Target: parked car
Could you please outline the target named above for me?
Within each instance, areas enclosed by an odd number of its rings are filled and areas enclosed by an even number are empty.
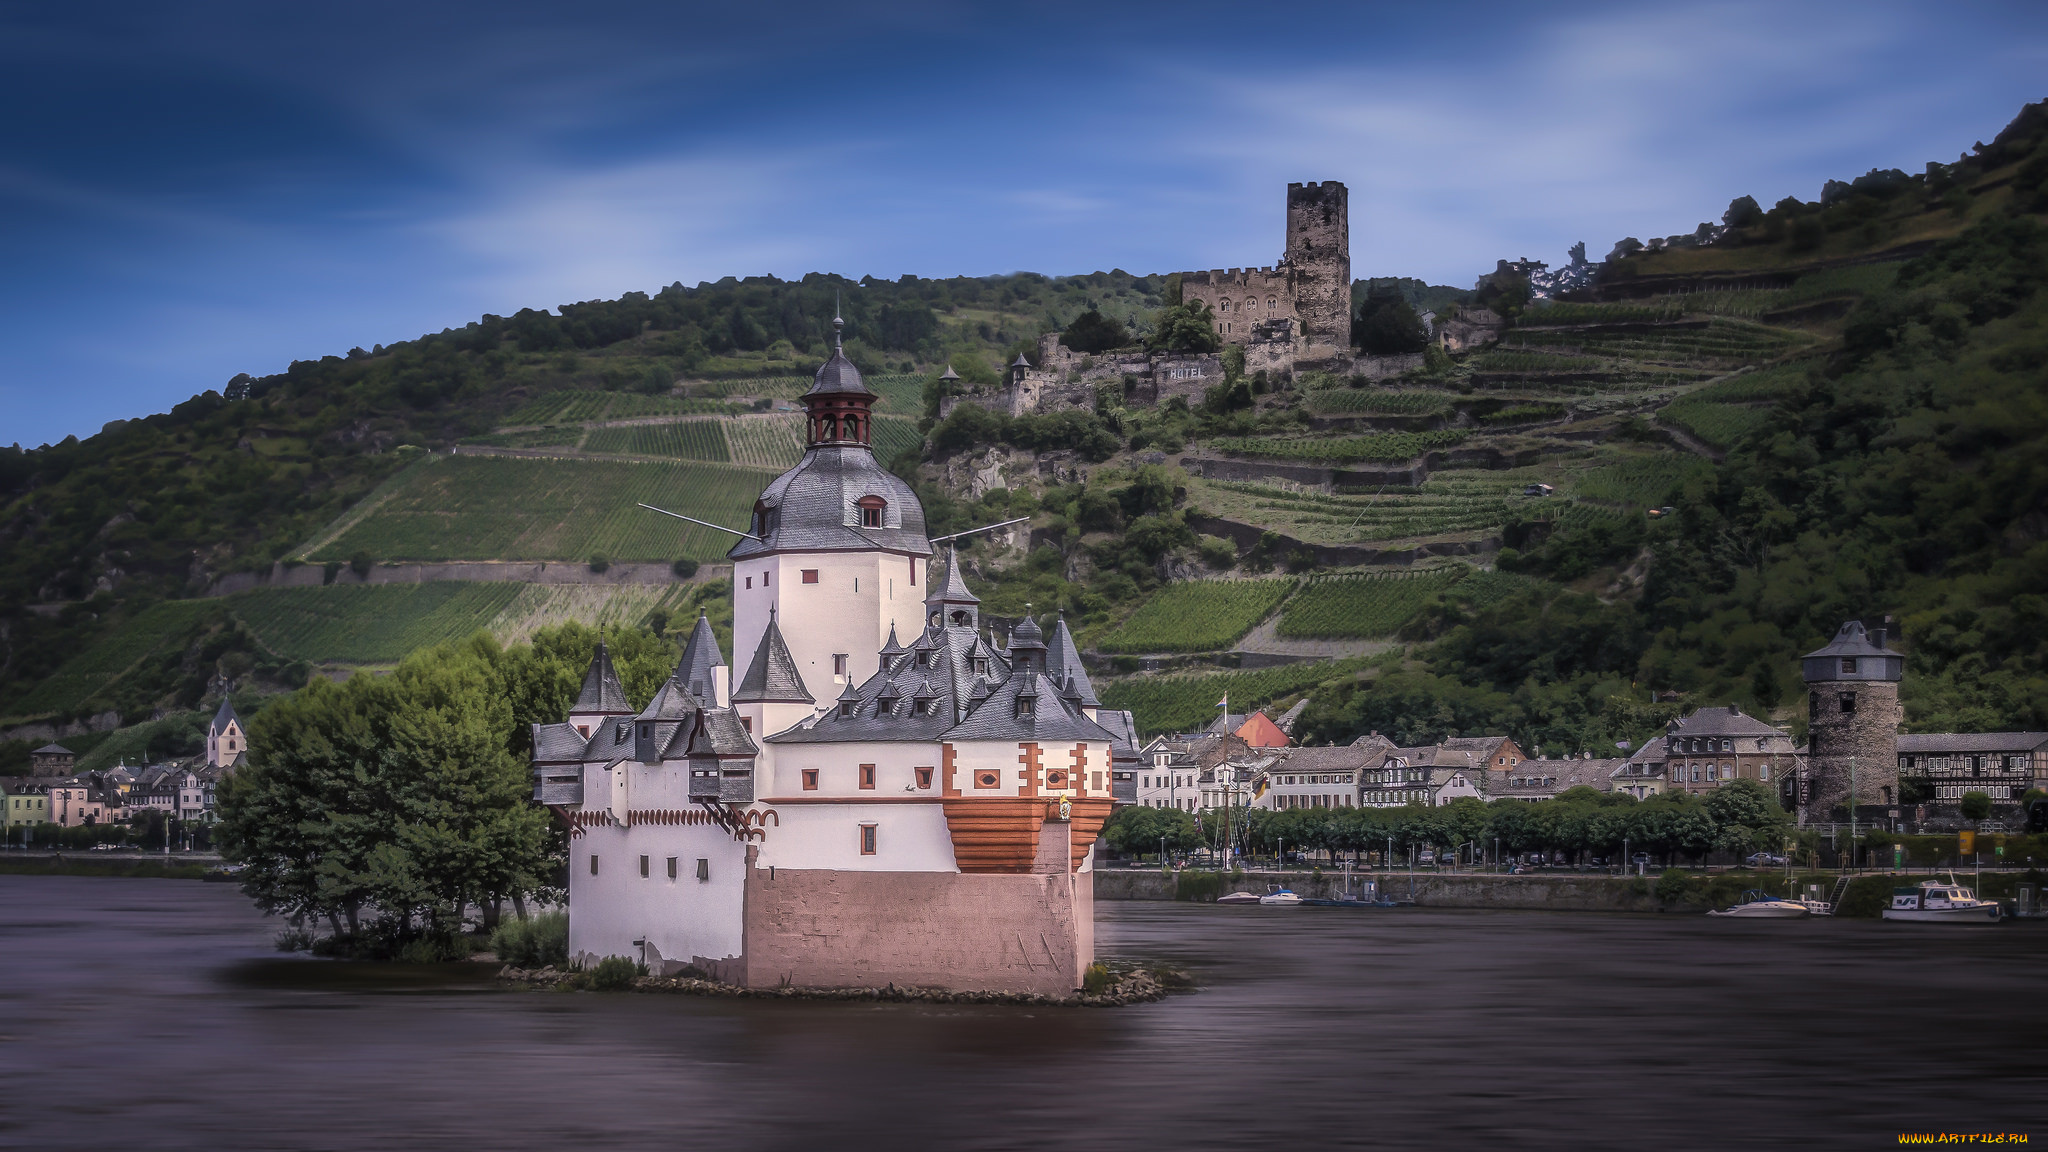
[[[1651,861],[1649,854],[1640,852],[1633,855],[1631,862],[1640,865],[1648,865]]]
[[[1434,852],[1429,850],[1424,850],[1419,853],[1416,858],[1417,865],[1434,865],[1436,862],[1436,857]]]
[[[1546,497],[1552,495],[1555,489],[1552,485],[1541,483],[1533,483],[1526,486],[1523,490],[1523,496],[1540,497]]]
[[[1785,856],[1778,854],[1760,852],[1745,858],[1745,863],[1752,867],[1758,867],[1784,865],[1787,861]]]

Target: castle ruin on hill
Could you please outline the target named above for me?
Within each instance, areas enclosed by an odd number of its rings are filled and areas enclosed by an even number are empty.
[[[1312,370],[1377,378],[1396,375],[1420,364],[1420,356],[1358,356],[1351,347],[1351,272],[1347,187],[1339,181],[1291,183],[1287,189],[1283,255],[1275,266],[1178,272],[1183,302],[1208,305],[1221,343],[1243,349],[1247,374],[1264,372],[1271,381],[1291,381],[1298,372]],[[1150,407],[1180,396],[1192,404],[1225,376],[1220,353],[1176,353],[1130,350],[1084,355],[1061,345],[1059,332],[1041,335],[1034,363],[1022,357],[1009,365],[1002,384],[985,390],[968,389],[941,404],[941,417],[963,402],[1015,415],[1095,408],[1101,388],[1118,387],[1127,406]]]

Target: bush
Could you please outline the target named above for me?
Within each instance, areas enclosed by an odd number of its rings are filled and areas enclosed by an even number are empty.
[[[700,567],[698,561],[686,558],[676,560],[672,566],[672,572],[680,579],[692,579]]]
[[[599,962],[590,974],[588,985],[594,991],[620,991],[629,990],[638,976],[644,974],[644,967],[623,956],[610,956]]]
[[[490,948],[503,962],[527,968],[566,964],[568,920],[567,912],[551,912],[539,914],[523,920],[516,919],[502,922],[490,937]]]
[[[421,964],[441,963],[466,960],[470,952],[466,938],[451,932],[434,932],[406,942],[398,948],[395,958],[399,962]]]
[[[1659,900],[1668,903],[1679,903],[1685,900],[1691,885],[1690,878],[1681,870],[1675,868],[1664,871],[1655,884],[1654,893]]]
[[[358,550],[352,556],[349,562],[350,569],[360,578],[367,579],[374,564],[373,557],[366,550]]]
[[[1083,979],[1083,993],[1091,995],[1100,995],[1112,985],[1113,979],[1105,964],[1095,963],[1085,969]]]
[[[594,553],[589,562],[589,569],[594,573],[602,574],[609,568],[609,561],[605,553]]]

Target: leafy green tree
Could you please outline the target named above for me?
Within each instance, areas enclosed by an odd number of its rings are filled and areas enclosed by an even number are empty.
[[[1966,819],[1975,822],[1987,820],[1993,811],[1993,803],[1991,798],[1986,792],[1973,790],[1964,793],[1960,799],[1959,807],[1961,815]]]
[[[1788,819],[1773,790],[1755,780],[1739,779],[1724,784],[1704,797],[1701,805],[1717,824],[1761,831],[1781,828]]]
[[[1213,313],[1206,303],[1197,301],[1193,303],[1174,304],[1160,311],[1149,344],[1156,351],[1204,353],[1216,351],[1222,344],[1214,324]]]
[[[1764,212],[1753,197],[1746,195],[1733,199],[1722,218],[1724,224],[1731,228],[1748,228],[1763,222]]]
[[[1375,355],[1396,355],[1422,352],[1429,344],[1429,334],[1421,319],[1397,287],[1374,287],[1361,304],[1352,326],[1353,343],[1363,351]]]
[[[1122,324],[1104,317],[1099,311],[1092,307],[1077,316],[1062,332],[1060,342],[1077,353],[1090,354],[1103,352],[1137,342],[1132,332]]]

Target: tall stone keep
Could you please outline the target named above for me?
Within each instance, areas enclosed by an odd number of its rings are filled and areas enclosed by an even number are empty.
[[[1812,820],[1844,818],[1853,791],[1859,820],[1883,821],[1898,804],[1897,736],[1904,718],[1899,696],[1904,656],[1886,648],[1884,629],[1870,635],[1859,621],[1844,622],[1831,643],[1802,657],[1802,672],[1809,691],[1809,723],[1808,792],[1802,807]]]
[[[1340,181],[1288,184],[1284,264],[1294,273],[1295,310],[1301,326],[1302,353],[1309,360],[1349,354],[1350,339],[1351,265],[1349,253],[1348,190]]]

